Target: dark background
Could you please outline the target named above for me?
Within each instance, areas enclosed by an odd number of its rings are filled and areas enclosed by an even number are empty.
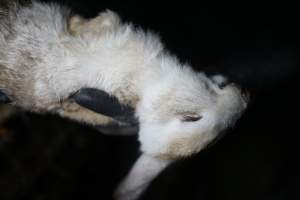
[[[297,20],[297,6],[280,3],[257,3],[252,1],[240,3],[214,2],[189,3],[188,1],[158,3],[153,1],[126,2],[122,1],[68,0],[63,2],[70,6],[74,11],[86,17],[92,17],[106,8],[116,11],[125,20],[159,33],[167,47],[183,61],[191,63],[197,69],[209,74],[223,73],[249,90],[251,94],[251,102],[247,111],[235,127],[220,142],[191,158],[178,162],[162,173],[151,185],[141,199],[167,200],[186,199],[213,200],[217,199],[230,200],[249,200],[258,199],[268,200],[299,199],[299,145],[297,124],[299,120],[298,109],[299,98],[297,96],[299,90],[297,68],[298,55],[296,42],[299,36]],[[91,127],[84,126],[55,116],[43,116],[20,112],[1,126],[0,143],[0,200],[77,200],[111,199],[111,195],[119,180],[123,177],[138,155],[138,144],[135,136],[125,137],[111,137],[102,135]]]

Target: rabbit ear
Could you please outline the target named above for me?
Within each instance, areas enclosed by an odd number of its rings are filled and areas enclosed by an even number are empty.
[[[81,106],[98,113],[114,118],[133,118],[134,116],[134,109],[126,105],[121,104],[116,97],[110,95],[102,90],[100,90],[92,88],[83,88],[76,93],[71,96],[70,98],[74,100],[75,102]]]
[[[144,153],[142,153],[133,166],[130,171],[124,179],[119,185],[117,189],[114,194],[114,198],[118,200],[128,199],[133,200],[139,199],[141,195],[147,188],[153,179],[154,179],[167,167],[175,161],[171,160],[162,160],[158,158],[150,156]]]
[[[0,104],[4,104],[12,102],[11,101],[11,100],[5,93],[0,90]]]

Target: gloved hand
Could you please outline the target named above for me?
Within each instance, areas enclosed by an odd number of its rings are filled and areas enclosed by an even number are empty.
[[[0,104],[5,104],[11,102],[10,98],[3,92],[0,90]]]
[[[108,116],[118,121],[130,124],[136,124],[136,119],[134,116],[134,110],[132,107],[125,105],[121,104],[117,98],[108,94],[105,92],[101,90],[90,88],[83,88],[70,97],[72,100],[73,98],[75,102],[81,106],[103,115]]]
[[[112,96],[105,92],[101,90],[90,88],[84,88],[74,93],[76,94],[71,95],[69,99],[72,100],[82,107],[90,110],[96,113],[113,118],[116,121],[121,123],[116,123],[111,125],[105,126],[99,125],[98,128],[101,131],[108,132],[112,132],[111,129],[115,130],[119,128],[130,127],[134,127],[136,128],[138,124],[137,120],[134,116],[134,109],[129,106],[121,104],[116,97]],[[14,101],[9,97],[4,92],[0,90],[0,104],[6,104]]]

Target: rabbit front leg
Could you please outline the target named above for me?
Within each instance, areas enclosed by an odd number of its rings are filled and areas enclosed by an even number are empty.
[[[84,35],[99,36],[105,32],[106,31],[111,30],[118,25],[119,25],[120,21],[120,20],[119,16],[115,13],[109,10],[106,10],[98,15],[97,17],[90,19],[85,19],[80,16],[76,15],[71,17],[69,20],[68,27],[71,34],[76,36],[80,35]]]

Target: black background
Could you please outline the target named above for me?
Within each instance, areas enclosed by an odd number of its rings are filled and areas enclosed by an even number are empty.
[[[299,171],[298,136],[298,99],[297,48],[298,29],[297,18],[297,6],[273,2],[264,3],[252,1],[232,2],[204,2],[172,1],[166,2],[142,1],[136,2],[83,0],[63,1],[76,12],[86,17],[93,17],[106,8],[113,10],[120,14],[125,21],[130,21],[146,29],[152,30],[160,35],[167,48],[184,62],[188,62],[197,70],[204,71],[208,74],[223,73],[249,90],[251,94],[251,102],[247,111],[235,127],[220,142],[191,158],[176,163],[160,175],[153,183],[141,199],[165,200],[169,199],[234,200],[262,199],[267,200],[300,199],[298,188],[300,175]],[[32,200],[111,199],[111,195],[119,180],[123,177],[138,155],[138,144],[135,137],[107,137],[89,127],[54,116],[43,116],[21,112],[2,125],[9,133],[0,136],[0,199]]]

